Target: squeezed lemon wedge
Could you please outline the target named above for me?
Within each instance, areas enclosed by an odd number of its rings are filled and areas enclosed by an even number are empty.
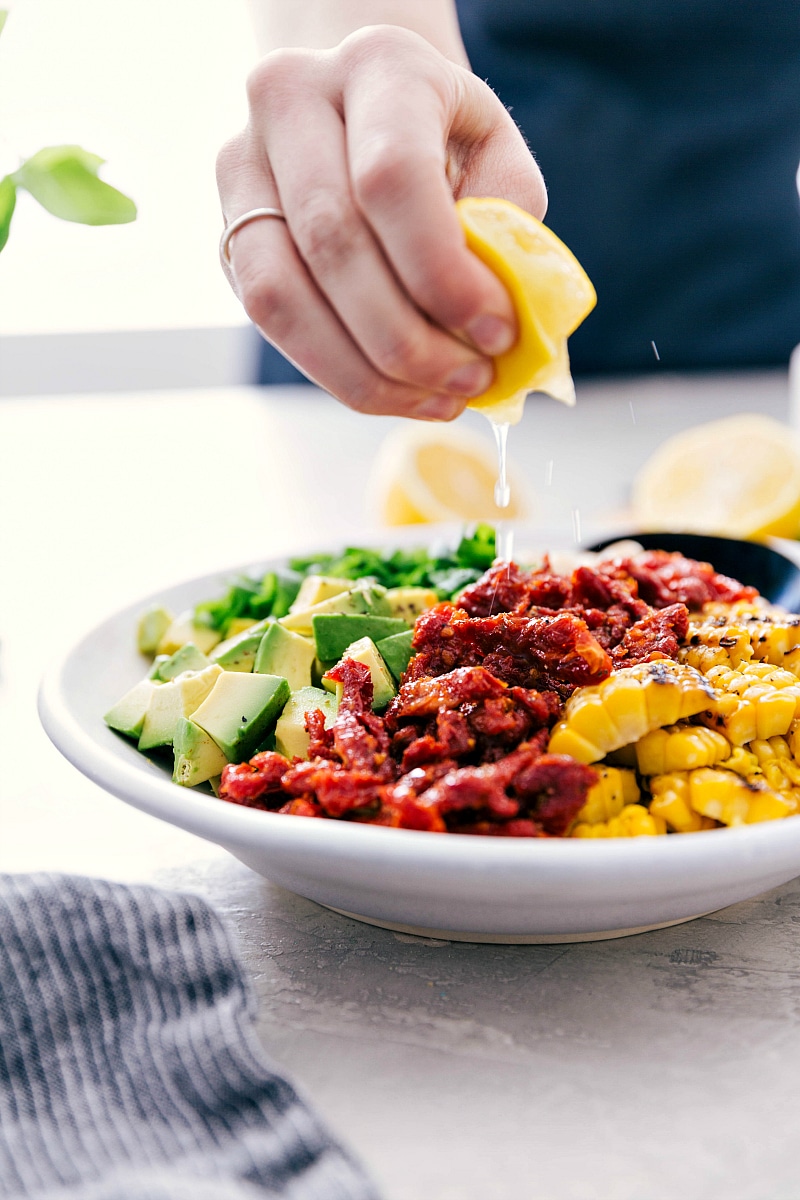
[[[569,365],[567,339],[597,303],[594,287],[575,256],[549,228],[510,201],[494,198],[467,197],[456,202],[456,211],[465,234],[467,246],[497,275],[510,294],[516,312],[520,334],[511,349],[494,359],[495,377],[488,390],[470,402],[469,407],[479,409],[495,423],[516,424],[521,417],[527,393],[540,390],[570,405],[576,401]]]
[[[632,503],[636,524],[643,529],[687,531],[751,539],[775,536],[794,538],[800,535],[800,444],[790,428],[771,418],[758,414],[742,414],[697,426],[668,439],[643,466],[633,484]]]

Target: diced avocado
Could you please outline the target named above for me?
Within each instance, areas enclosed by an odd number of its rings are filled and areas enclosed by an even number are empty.
[[[162,659],[155,674],[151,673],[151,677],[165,682],[172,680],[185,671],[198,671],[209,665],[209,659],[192,643],[187,643],[173,654],[165,658],[161,655],[157,656],[156,662]]]
[[[220,643],[212,650],[210,657],[212,661],[217,662],[226,670],[231,671],[248,672],[252,671],[259,646],[265,631],[272,623],[269,618],[255,623],[251,623],[247,629],[235,636],[231,637]]]
[[[311,670],[315,656],[314,645],[310,640],[287,629],[279,623],[272,623],[263,635],[256,655],[254,668],[255,672],[284,677],[292,691],[311,685]]]
[[[291,692],[286,679],[266,674],[231,672],[221,672],[211,693],[192,714],[193,720],[213,738],[229,762],[242,762],[252,757],[275,723]]]
[[[386,589],[376,583],[357,586],[303,610],[295,611],[280,619],[280,623],[286,628],[309,637],[313,633],[312,620],[314,615],[332,613],[370,613],[374,615],[389,615],[388,606],[385,599]]]
[[[409,586],[389,589],[385,598],[390,608],[392,616],[401,618],[409,624],[413,625],[417,617],[423,612],[439,603],[439,597],[437,592],[426,588]]]
[[[154,693],[161,685],[156,680],[146,679],[141,681],[125,694],[104,716],[105,723],[111,728],[131,738],[138,739],[141,734],[146,714]]]
[[[412,653],[413,630],[406,630],[376,642],[376,647],[381,655],[392,674],[398,683],[408,666]]]
[[[147,655],[153,655],[167,630],[172,623],[174,618],[170,611],[159,605],[153,605],[140,615],[137,627],[137,646],[140,652]]]
[[[401,619],[363,614],[316,614],[311,618],[317,656],[321,661],[332,660],[337,661],[341,658],[348,646],[365,637],[371,638],[376,643],[381,639],[408,630],[407,623]]]
[[[217,664],[211,664],[198,672],[185,672],[173,680],[156,686],[148,707],[138,745],[139,750],[143,751],[160,746],[172,745],[178,722],[181,717],[189,717],[208,695],[223,672]]]
[[[347,592],[352,589],[352,581],[350,580],[314,574],[306,577],[303,581],[296,597],[289,610],[289,614],[306,609],[342,593]]]
[[[163,665],[169,660],[170,656],[165,654],[160,654],[155,657],[148,673],[147,678],[152,680],[161,681],[160,670]]]
[[[328,691],[313,687],[304,687],[292,694],[275,726],[275,749],[290,759],[294,757],[307,758],[310,739],[305,727],[305,718],[307,713],[316,709],[321,709],[325,716],[325,726],[329,727],[336,715],[338,704],[336,697]]]
[[[178,722],[174,737],[174,749],[175,755],[173,781],[184,786],[195,786],[221,774],[227,760],[223,752],[206,732],[192,720],[181,717]]]
[[[352,659],[369,667],[373,684],[373,709],[378,710],[386,706],[397,692],[392,677],[374,643],[370,638],[364,637],[348,647],[342,657]],[[325,675],[322,681],[325,688],[330,691],[335,691],[337,702],[341,700],[344,686]]]
[[[225,629],[226,641],[237,637],[253,626],[256,622],[255,618],[249,617],[234,617],[229,620]]]
[[[156,648],[157,652],[171,655],[182,646],[190,642],[207,655],[221,639],[220,632],[207,626],[193,622],[193,610],[186,610],[173,620],[163,635]]]

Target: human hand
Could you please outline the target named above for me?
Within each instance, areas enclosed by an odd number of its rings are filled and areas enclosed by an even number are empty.
[[[511,347],[518,331],[511,299],[494,274],[467,249],[452,201],[464,195],[502,195],[541,218],[547,206],[542,176],[508,112],[486,84],[439,53],[421,36],[393,25],[362,28],[331,50],[277,50],[263,58],[248,80],[250,115],[247,128],[222,148],[216,169],[225,222],[258,207],[280,208],[287,221],[257,220],[245,225],[230,238],[228,276],[247,313],[265,336],[324,389],[357,411],[446,420],[459,415],[470,397],[482,394],[492,379],[491,357]]]

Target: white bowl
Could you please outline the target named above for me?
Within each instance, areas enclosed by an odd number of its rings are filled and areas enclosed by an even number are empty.
[[[778,886],[800,873],[800,816],[748,827],[675,836],[610,840],[518,839],[444,835],[282,815],[244,808],[173,784],[167,768],[140,755],[131,742],[107,729],[101,715],[146,672],[146,662],[136,653],[134,634],[137,615],[154,598],[177,612],[224,590],[224,574],[199,578],[140,601],[93,629],[44,677],[38,707],[46,731],[57,747],[78,769],[109,792],[140,809],[224,847],[253,870],[288,889],[358,919],[407,932],[468,941],[552,943],[617,937],[685,921]]]

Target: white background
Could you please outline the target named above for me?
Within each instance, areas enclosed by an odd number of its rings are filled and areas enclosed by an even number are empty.
[[[246,321],[219,268],[216,245],[222,225],[213,175],[218,146],[246,122],[245,78],[257,54],[244,0],[136,0],[4,0],[11,12],[0,40],[0,175],[16,168],[20,159],[47,145],[77,143],[107,159],[102,176],[132,196],[139,206],[139,220],[127,226],[91,228],[61,222],[45,213],[26,195],[20,196],[9,243],[0,256],[0,335],[123,329],[156,329],[242,325]]]

